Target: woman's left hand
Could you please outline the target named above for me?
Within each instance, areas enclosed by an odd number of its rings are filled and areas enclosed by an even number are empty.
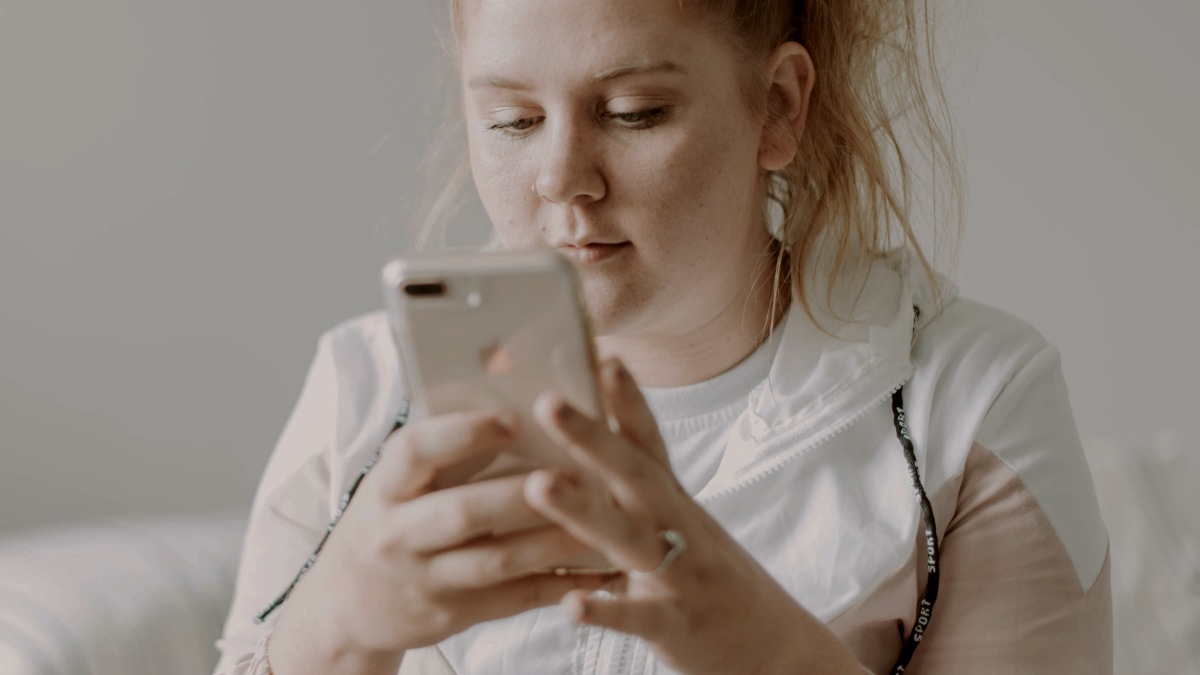
[[[614,359],[601,367],[599,388],[613,426],[587,417],[551,393],[543,396],[535,407],[534,418],[586,470],[600,477],[608,493],[592,488],[565,470],[534,472],[526,484],[526,499],[532,506],[628,573],[611,598],[572,591],[561,602],[573,620],[636,635],[651,645],[660,661],[683,673],[752,673],[865,672],[829,629],[800,606],[681,486],[673,474],[656,422],[629,373]],[[670,547],[661,535],[670,530],[680,534],[686,547],[659,569]]]

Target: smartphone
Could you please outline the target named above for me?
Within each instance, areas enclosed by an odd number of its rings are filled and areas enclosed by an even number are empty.
[[[524,251],[498,251],[398,258],[385,265],[382,275],[385,295],[414,415],[418,417],[458,411],[504,409],[521,416],[520,433],[508,449],[494,457],[448,468],[438,474],[435,487],[446,487],[471,481],[526,472],[539,468],[573,465],[566,453],[549,439],[530,415],[534,401],[543,391],[555,390],[580,412],[599,420],[604,414],[596,388],[597,358],[575,263],[547,248]]]

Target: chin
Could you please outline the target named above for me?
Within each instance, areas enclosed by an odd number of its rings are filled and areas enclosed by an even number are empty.
[[[590,316],[592,332],[595,337],[605,337],[621,333],[623,318],[616,308],[608,304],[599,303],[588,299],[588,311]]]
[[[596,337],[607,337],[631,333],[648,328],[649,318],[645,309],[645,300],[636,296],[617,294],[596,296],[585,291],[588,310],[590,315],[593,332]]]
[[[583,294],[592,329],[595,336],[607,336],[619,331],[623,317],[628,311],[621,301],[624,294],[613,288],[607,280],[595,278],[585,272],[581,277]]]
[[[591,319],[594,333],[597,337],[615,336],[650,330],[668,320],[668,314],[675,316],[670,302],[663,302],[663,279],[630,265],[585,268],[581,270],[582,290]]]

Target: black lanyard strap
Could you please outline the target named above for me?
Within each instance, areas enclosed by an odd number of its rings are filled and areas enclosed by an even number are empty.
[[[903,401],[903,386],[893,394],[892,403],[896,433],[902,446],[912,484],[920,506],[925,528],[927,583],[918,605],[912,631],[904,642],[902,649],[891,671],[892,675],[905,673],[915,651],[922,641],[932,615],[938,592],[940,564],[940,550],[934,513],[922,483],[916,461],[913,443],[909,434]]]
[[[315,548],[292,581],[280,595],[254,617],[254,623],[259,624],[264,622],[266,618],[282,605],[302,578],[313,566],[333,530],[340,520],[363,480],[380,458],[382,445],[376,450],[348,490],[342,497],[333,517]],[[391,433],[399,429],[407,422],[409,414],[409,402],[405,400],[395,420]]]

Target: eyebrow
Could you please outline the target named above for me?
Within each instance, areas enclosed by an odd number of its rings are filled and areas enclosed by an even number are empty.
[[[598,84],[627,76],[654,73],[663,73],[686,74],[687,70],[682,65],[669,61],[663,61],[645,64],[636,64],[616,67],[599,72],[590,79],[590,84]],[[525,91],[531,89],[528,85],[517,81],[497,76],[481,76],[472,79],[468,84],[470,88],[492,88]]]
[[[679,64],[669,61],[663,61],[647,64],[637,64],[613,68],[596,74],[592,79],[593,84],[599,83],[630,75],[660,72],[679,74],[686,74],[686,68]]]

